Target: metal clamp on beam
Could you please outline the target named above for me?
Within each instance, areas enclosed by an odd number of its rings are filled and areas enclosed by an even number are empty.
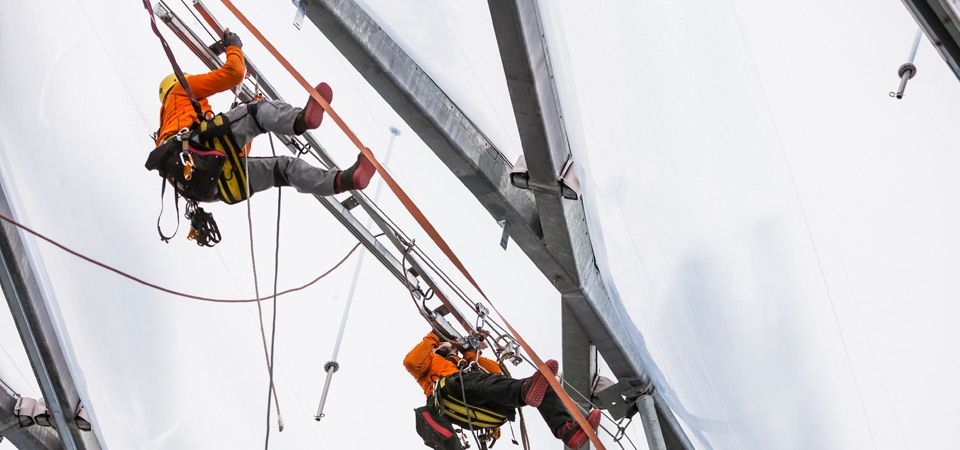
[[[43,398],[38,400],[26,397],[20,397],[17,402],[14,409],[14,415],[16,416],[21,427],[28,427],[34,425],[49,427],[53,426],[51,420],[50,414]]]
[[[598,405],[602,408],[608,410],[615,420],[619,420],[623,418],[631,418],[638,413],[641,418],[649,449],[654,450],[665,450],[666,446],[659,420],[653,395],[654,387],[649,379],[624,379],[614,385],[609,385],[609,380],[598,376],[598,381],[594,385],[594,396]],[[606,387],[602,386],[605,379],[608,383]]]
[[[635,415],[638,411],[635,402],[640,396],[652,394],[654,388],[649,379],[631,378],[622,379],[615,384],[604,386],[603,377],[598,377],[600,382],[594,384],[593,396],[598,407],[608,410],[612,417],[616,420]]]
[[[540,184],[531,184],[527,166],[525,156],[521,155],[514,165],[510,173],[510,180],[512,185],[520,189],[549,192],[559,192],[563,198],[574,200],[578,200],[581,193],[581,183],[573,167],[574,163],[572,158],[567,160],[557,179],[557,187],[551,186],[543,186]]]
[[[557,181],[560,187],[561,194],[564,198],[572,200],[578,200],[581,193],[581,184],[574,168],[574,162],[571,157],[565,164]]]
[[[92,425],[89,419],[89,416],[85,409],[83,405],[81,404],[75,418],[78,428],[82,431],[92,431]]]

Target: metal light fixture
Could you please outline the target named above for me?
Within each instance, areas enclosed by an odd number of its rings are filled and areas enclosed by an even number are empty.
[[[43,398],[42,398],[37,401],[36,407],[34,411],[33,418],[35,423],[40,426],[50,427],[53,426],[52,419],[48,409]]]
[[[89,420],[89,417],[83,405],[81,404],[75,418],[76,423],[78,428],[82,431],[91,431],[92,426]]]
[[[510,173],[510,180],[512,185],[521,189],[529,189],[529,176],[524,155],[521,154]]]
[[[572,158],[566,162],[558,180],[562,196],[567,199],[574,200],[578,200],[581,193],[581,184],[574,168],[574,163]]]
[[[14,410],[14,415],[16,416],[21,427],[28,427],[35,424],[34,416],[38,403],[35,399],[25,397],[21,397],[17,399]]]

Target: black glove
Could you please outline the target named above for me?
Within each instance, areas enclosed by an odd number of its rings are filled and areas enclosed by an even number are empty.
[[[222,55],[225,51],[226,46],[223,42],[222,40],[216,42],[212,44],[208,47],[212,52],[218,56]]]
[[[225,47],[234,46],[239,47],[237,48],[242,48],[242,43],[239,36],[235,33],[225,29],[224,35],[222,41]]]

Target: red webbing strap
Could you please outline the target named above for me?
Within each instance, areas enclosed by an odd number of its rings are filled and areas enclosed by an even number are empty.
[[[149,0],[143,0],[144,7],[148,11],[151,23],[151,28],[160,41],[166,55],[171,65],[179,83],[186,93],[197,115],[198,119],[202,121],[204,117],[203,111],[198,101],[192,92],[178,63],[173,53],[165,39],[160,32],[156,24],[154,11]]]
[[[337,124],[365,157],[369,159],[383,179],[414,218],[438,247],[491,306],[520,345],[527,353],[539,371],[543,374],[568,410],[588,436],[598,450],[606,450],[595,432],[590,426],[579,407],[569,396],[541,359],[498,310],[446,242],[413,201],[379,162],[373,154],[359,139],[330,105],[233,4],[231,0],[220,0],[261,43],[325,111],[328,117]]]

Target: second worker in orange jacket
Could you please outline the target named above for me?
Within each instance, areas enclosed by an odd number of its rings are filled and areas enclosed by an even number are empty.
[[[483,408],[511,418],[517,408],[524,406],[536,407],[554,435],[572,449],[578,449],[588,442],[587,435],[572,418],[557,395],[549,386],[547,379],[539,371],[528,378],[517,380],[504,375],[496,362],[470,352],[465,353],[461,359],[450,342],[441,342],[436,333],[430,332],[405,357],[403,363],[405,368],[417,381],[429,399],[437,386],[441,386],[436,394],[440,397],[459,399],[470,408],[474,407]],[[593,409],[588,416],[588,421],[595,430],[598,426],[601,415],[599,410]],[[462,362],[475,361],[481,369],[461,371]],[[546,364],[555,376],[559,368],[558,361],[548,360]]]

